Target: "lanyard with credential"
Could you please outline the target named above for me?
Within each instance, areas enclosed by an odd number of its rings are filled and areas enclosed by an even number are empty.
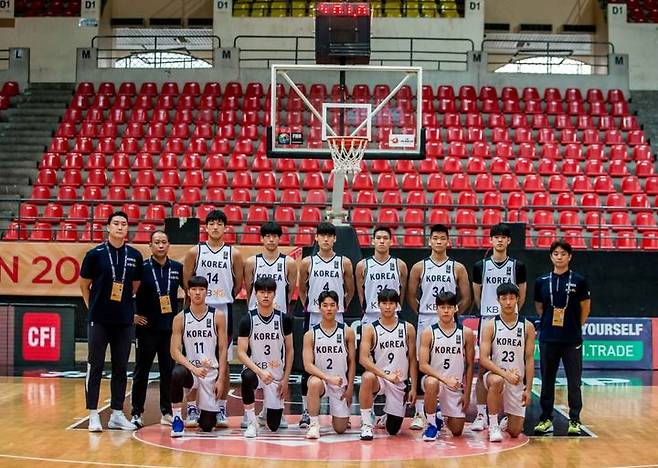
[[[157,292],[158,296],[162,296],[163,294],[160,287],[159,281],[155,273],[155,267],[152,257],[150,260],[151,265],[151,269]],[[162,269],[168,267],[167,282],[166,291],[165,289],[165,294],[169,294],[170,290],[171,282],[171,269],[169,266],[169,259],[167,261]]]
[[[564,307],[555,307],[554,302],[554,298],[552,284],[552,280],[553,276],[552,271],[549,275],[549,286],[550,304],[553,310],[552,325],[556,327],[560,327],[564,326],[564,320],[567,307],[568,309],[569,299],[569,288],[571,284],[572,278],[572,272],[573,271],[569,270],[569,276],[565,287],[566,289],[566,299]],[[556,282],[556,292],[559,291],[559,275]]]
[[[111,267],[112,275],[113,282],[117,282],[116,271],[119,265],[118,250],[117,251],[117,266],[115,267],[110,251],[108,244],[105,244],[108,255]],[[120,283],[123,284],[125,279],[127,262],[127,248],[124,251],[124,266]]]

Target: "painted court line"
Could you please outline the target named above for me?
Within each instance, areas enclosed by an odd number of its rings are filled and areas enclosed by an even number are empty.
[[[6,454],[0,454],[0,458],[5,458],[23,460],[41,461],[45,462],[60,463],[73,464],[94,465],[105,466],[128,467],[160,468],[180,468],[180,465],[155,465],[133,464],[127,464],[107,462],[103,462],[80,460],[63,459],[39,457],[22,456]]]

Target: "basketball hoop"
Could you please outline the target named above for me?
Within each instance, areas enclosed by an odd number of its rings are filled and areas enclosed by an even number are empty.
[[[367,137],[345,136],[331,136],[326,138],[328,143],[334,165],[334,171],[341,170],[346,173],[350,172],[355,173],[360,171],[360,164],[363,158],[365,150],[369,141]]]

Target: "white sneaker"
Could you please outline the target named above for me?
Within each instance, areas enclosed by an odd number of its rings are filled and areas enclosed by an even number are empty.
[[[317,423],[311,423],[307,432],[306,437],[308,439],[319,439],[320,435],[320,425]]]
[[[421,430],[424,428],[425,424],[424,418],[418,413],[416,413],[410,425],[410,429],[413,430]]]
[[[255,438],[258,434],[258,427],[257,423],[253,422],[250,422],[247,428],[244,433],[244,437],[247,438]]]
[[[243,416],[242,420],[240,425],[241,429],[247,429],[247,428],[249,425],[249,420],[247,417],[246,413],[244,413]],[[259,421],[260,423],[260,418]]]
[[[171,426],[173,421],[173,415],[168,413],[163,415],[160,420],[160,424],[163,425]]]
[[[387,413],[385,413],[381,416],[376,418],[375,425],[373,426],[382,429],[386,429]]]
[[[500,442],[504,439],[503,438],[501,430],[499,426],[495,427],[491,427],[489,430],[489,441],[492,442]]]
[[[97,413],[93,413],[95,414],[90,414],[88,424],[88,431],[91,432],[102,432],[103,430],[99,414]]]
[[[361,430],[360,439],[370,441],[368,440],[373,440],[373,429],[371,425],[369,424],[362,424],[361,426]]]
[[[288,429],[289,426],[288,422],[283,414],[282,414],[280,423],[279,428],[282,429]]]
[[[136,426],[128,420],[123,412],[112,412],[111,416],[108,423],[108,428],[111,429],[128,431],[132,431],[136,430]]]
[[[475,419],[471,425],[471,430],[474,431],[481,431],[485,430],[488,426],[486,418],[486,416],[479,414],[478,414]]]
[[[133,415],[130,421],[137,429],[141,429],[144,426],[143,421],[141,417],[141,415]]]
[[[226,413],[226,408],[224,407],[220,407],[218,412],[216,416],[216,422],[215,426],[221,428],[228,428],[229,424],[229,422]]]
[[[499,425],[501,432],[506,432],[508,428],[508,423],[509,421],[507,416],[504,416],[500,421]]]
[[[187,407],[187,417],[185,421],[185,427],[198,427],[198,422],[200,415],[200,413],[196,405],[191,405]]]

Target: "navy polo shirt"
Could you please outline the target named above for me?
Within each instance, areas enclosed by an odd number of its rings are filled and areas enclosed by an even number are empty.
[[[590,290],[586,278],[578,273],[571,270],[562,274],[546,274],[538,278],[535,283],[535,302],[542,303],[543,312],[541,317],[539,338],[539,342],[582,343],[582,331],[580,302],[590,298]],[[567,292],[570,296],[565,313],[564,324],[561,328],[552,325],[553,317],[553,309],[551,302],[549,284],[552,277],[553,307],[564,307],[567,301]],[[568,280],[571,271],[571,281]]]
[[[168,258],[163,266],[155,260],[150,258],[143,261],[143,269],[140,286],[136,298],[136,313],[147,318],[147,325],[139,328],[146,328],[167,331],[171,331],[173,318],[179,311],[178,296],[178,290],[183,278],[183,264]],[[157,279],[161,293],[169,295],[173,313],[162,314],[155,279]],[[170,278],[169,290],[167,291],[168,278]]]
[[[134,248],[125,244],[117,249],[108,242],[101,244],[87,252],[81,266],[80,277],[91,280],[88,321],[93,322],[116,324],[132,324],[134,316],[133,289],[133,281],[139,281],[142,275],[143,261],[142,254]],[[121,281],[125,268],[125,275],[121,301],[114,301],[110,299],[112,290],[113,278],[110,256],[115,269],[116,281]]]

